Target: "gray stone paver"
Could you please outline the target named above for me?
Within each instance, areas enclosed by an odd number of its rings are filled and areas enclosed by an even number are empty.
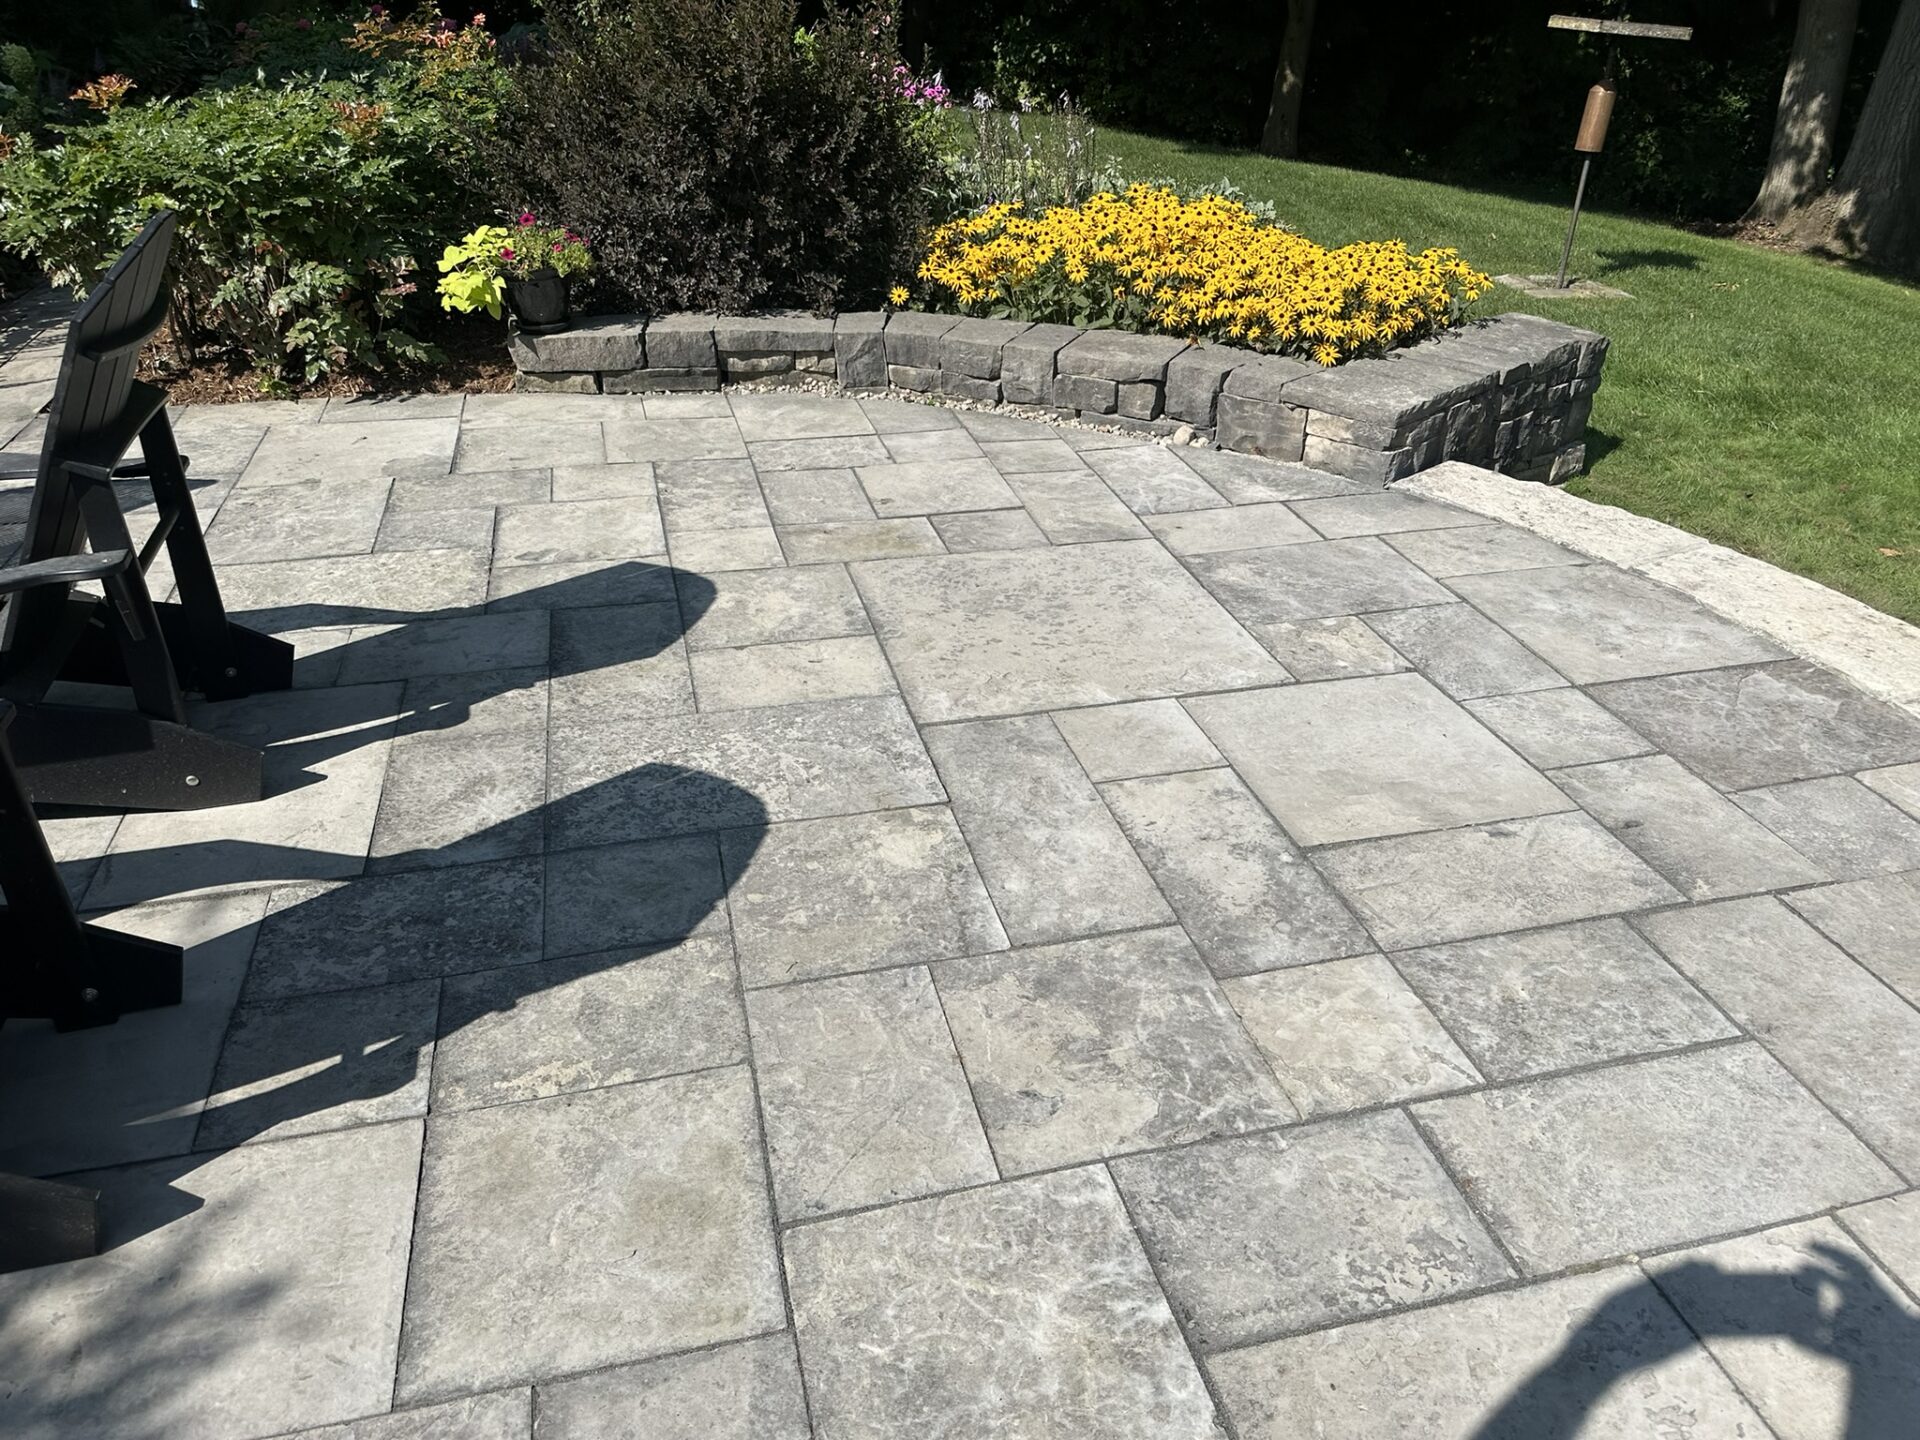
[[[1781,1436],[1895,1423],[1920,1283],[1920,1130],[1920,725],[1677,595],[1512,528],[1308,468],[980,411],[791,394],[503,395],[191,408],[177,418],[230,607],[300,646],[299,691],[195,708],[196,722],[267,750],[267,800],[222,810],[59,820],[50,827],[69,882],[109,924],[190,941],[186,1004],[69,1036],[16,1020],[0,1031],[0,1169],[81,1176],[106,1192],[113,1249],[96,1261],[0,1278],[0,1347],[26,1379],[0,1394],[6,1433],[413,1440],[671,1436],[1220,1436],[1197,1353],[1238,1436],[1468,1434],[1497,1415],[1512,1433],[1641,1436],[1677,1416],[1697,1440],[1760,1430],[1726,1374]],[[1804,1344],[1802,1291],[1829,1297],[1828,1354]],[[1662,1247],[1636,1269],[1560,1272]]]
[[[1007,1174],[1026,1173],[1122,1153],[1286,1124],[1297,1116],[1221,992],[1179,931],[1166,928],[940,963],[933,972],[998,1163]]]
[[[1527,1272],[1537,1274],[1674,1244],[1701,1231],[1728,1233],[1894,1192],[1901,1182],[1841,1121],[1757,1044],[1743,1043],[1419,1103],[1412,1110]]]
[[[1761,1432],[1759,1418],[1647,1279],[1632,1267],[1615,1267],[1491,1295],[1465,1299],[1228,1352],[1208,1360],[1208,1369],[1243,1440],[1291,1440],[1307,1434],[1330,1440],[1373,1440],[1388,1435],[1470,1440],[1496,1413],[1506,1427],[1490,1433],[1503,1437],[1552,1435],[1579,1413],[1583,1440],[1636,1440],[1660,1434],[1676,1416],[1690,1440],[1750,1440]],[[1568,1393],[1599,1393],[1590,1411],[1568,1400]],[[1578,1334],[1579,1348],[1561,1348],[1567,1336]]]
[[[1163,1154],[1129,1157],[1111,1166],[1176,1307],[1204,1349],[1216,1350],[1479,1288],[1509,1278],[1511,1267],[1402,1112],[1389,1111],[1272,1134],[1224,1140]]]

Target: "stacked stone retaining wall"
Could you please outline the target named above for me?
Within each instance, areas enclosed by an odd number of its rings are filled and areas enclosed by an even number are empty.
[[[1300,462],[1349,477],[1387,483],[1446,460],[1460,460],[1529,480],[1562,481],[1584,467],[1584,433],[1609,343],[1601,334],[1528,315],[1510,314],[1470,323],[1387,355],[1330,368],[1226,346],[1116,331],[900,311],[817,316],[802,314],[590,317],[555,335],[512,335],[510,345],[521,389],[617,393],[716,389],[727,383],[813,377],[852,392],[909,391],[1166,434],[1185,427],[1231,450]]]

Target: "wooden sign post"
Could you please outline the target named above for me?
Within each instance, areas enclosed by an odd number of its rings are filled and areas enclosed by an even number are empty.
[[[1615,77],[1618,38],[1690,40],[1692,27],[1636,23],[1554,14],[1547,19],[1549,28],[1603,35],[1610,38],[1603,78],[1589,89],[1574,147],[1582,161],[1568,230],[1553,288],[1564,290],[1569,288],[1567,273],[1593,157],[1602,152],[1616,97]]]

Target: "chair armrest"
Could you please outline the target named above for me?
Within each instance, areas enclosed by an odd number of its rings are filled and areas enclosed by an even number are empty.
[[[133,558],[131,552],[124,548],[102,552],[64,556],[0,569],[0,596],[56,584],[69,584],[102,579],[130,568]]]

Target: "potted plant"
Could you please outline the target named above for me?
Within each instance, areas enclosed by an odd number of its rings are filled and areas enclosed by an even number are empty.
[[[437,288],[444,308],[465,313],[483,309],[496,320],[509,308],[523,333],[546,334],[566,328],[569,318],[568,278],[590,269],[593,261],[584,237],[563,226],[542,224],[530,211],[522,211],[514,225],[483,225],[446,249],[438,266],[442,275]]]

